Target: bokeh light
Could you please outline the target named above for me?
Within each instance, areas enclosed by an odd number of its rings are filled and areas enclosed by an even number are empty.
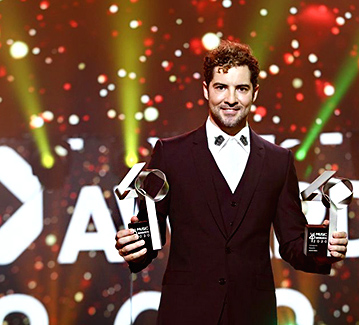
[[[21,59],[27,56],[29,49],[28,45],[24,42],[20,41],[15,41],[10,47],[10,52],[11,56],[15,59]]]

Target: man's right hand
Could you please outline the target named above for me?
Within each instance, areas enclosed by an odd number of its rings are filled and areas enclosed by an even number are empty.
[[[147,251],[146,247],[136,252],[130,253],[135,249],[144,245],[145,244],[144,240],[137,241],[138,239],[138,235],[134,233],[134,229],[124,229],[117,232],[116,237],[116,244],[115,246],[119,253],[125,260],[127,262],[135,262],[133,263],[141,262],[145,257]],[[139,221],[137,217],[135,216],[131,218],[131,224]],[[131,242],[131,244],[127,244]]]

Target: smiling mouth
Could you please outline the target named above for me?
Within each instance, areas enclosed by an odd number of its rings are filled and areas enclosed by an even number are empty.
[[[239,111],[240,109],[240,107],[220,107],[221,110],[228,111]]]

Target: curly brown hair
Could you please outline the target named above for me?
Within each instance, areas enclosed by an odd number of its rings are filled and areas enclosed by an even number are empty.
[[[230,41],[228,40],[221,40],[220,45],[216,48],[208,52],[204,59],[204,76],[206,84],[209,85],[209,84],[213,78],[213,72],[215,67],[220,67],[226,73],[230,68],[235,67],[243,66],[247,65],[251,73],[251,82],[253,86],[253,90],[257,86],[258,82],[258,77],[260,70],[258,60],[253,56],[251,48],[248,45]]]

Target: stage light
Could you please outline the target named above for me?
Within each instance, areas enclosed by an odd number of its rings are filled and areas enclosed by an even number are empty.
[[[337,17],[336,19],[336,23],[340,26],[344,25],[345,23],[345,19],[342,17]]]
[[[106,89],[101,89],[99,92],[100,97],[106,97],[108,94],[108,90]]]
[[[269,72],[273,75],[274,75],[278,74],[280,70],[278,66],[273,64],[273,66],[272,64],[269,68]]]
[[[49,169],[52,168],[55,162],[55,160],[52,154],[48,152],[43,152],[41,156],[41,162],[42,166]]]
[[[298,41],[294,39],[293,41],[292,39],[291,45],[293,49],[298,49],[299,47],[299,42]]]
[[[261,70],[259,74],[259,78],[262,79],[266,79],[267,77],[268,76],[266,71],[262,70]]]
[[[150,122],[154,121],[159,117],[159,113],[157,108],[153,107],[149,107],[145,109],[144,113],[144,117],[146,121]]]
[[[143,119],[143,115],[144,116],[142,112],[138,112],[136,113],[135,114],[135,119],[138,120],[138,121]]]
[[[121,69],[117,71],[119,72],[117,73],[120,78],[124,78],[127,74],[126,70],[125,69]]]
[[[346,12],[344,16],[345,16],[346,19],[351,19],[352,18],[352,14],[350,12]]]
[[[220,39],[216,34],[212,33],[206,33],[202,38],[202,43],[205,48],[205,49],[210,50],[214,49],[218,47],[220,43]]]
[[[130,72],[128,75],[128,77],[132,80],[136,79],[137,75],[135,72]]]
[[[73,114],[71,115],[70,115],[68,120],[70,125],[76,125],[80,122],[80,118],[77,116],[79,115]]]
[[[52,246],[57,242],[57,238],[56,235],[52,234],[50,234],[46,236],[45,241],[46,245],[48,246]]]
[[[289,12],[293,15],[297,14],[298,10],[296,7],[291,7],[289,11]]]
[[[41,116],[43,118],[45,122],[49,122],[53,120],[54,118],[54,114],[50,111],[46,111],[42,113]]]
[[[116,117],[117,113],[114,109],[111,109],[107,111],[107,117],[111,119],[114,119]]]
[[[268,10],[264,8],[260,10],[260,15],[263,16],[263,17],[268,15]]]
[[[148,95],[142,95],[141,97],[141,101],[143,104],[147,104],[149,102],[150,98]]]
[[[28,45],[25,43],[21,41],[15,41],[10,47],[10,55],[15,59],[20,59],[25,58],[29,51]]]
[[[132,167],[133,166],[138,162],[138,158],[136,152],[134,152],[130,151],[130,153],[129,151],[125,158],[125,162],[128,167]]]
[[[118,12],[118,6],[114,4],[110,6],[109,10],[111,13],[115,13]]]
[[[44,119],[41,117],[36,115],[32,115],[30,118],[30,124],[29,122],[30,127],[34,129],[39,128],[41,128],[44,124]]]
[[[335,90],[334,86],[330,84],[326,84],[324,88],[324,94],[329,97],[329,96],[333,96],[335,92]]]
[[[293,87],[296,89],[298,89],[302,87],[303,86],[303,82],[302,79],[298,78],[294,78],[292,82]]]
[[[225,8],[230,8],[232,5],[232,1],[230,0],[223,0],[222,2],[222,6]]]
[[[140,25],[139,21],[135,20],[132,20],[129,25],[131,27],[129,28],[135,29],[139,27]]]
[[[175,54],[176,57],[181,57],[182,55],[182,51],[180,50],[176,50],[174,54]]]
[[[322,74],[320,70],[315,70],[313,73],[316,78],[320,78]]]
[[[313,53],[309,55],[308,58],[309,62],[314,63],[316,63],[318,61],[318,57],[314,54]]]
[[[273,116],[272,120],[274,124],[279,124],[281,120],[279,116]]]
[[[102,74],[100,75],[99,75],[97,79],[98,83],[102,84],[106,83],[108,79],[106,75]]]
[[[30,36],[35,36],[37,32],[35,29],[30,29],[28,33],[29,33]]]

